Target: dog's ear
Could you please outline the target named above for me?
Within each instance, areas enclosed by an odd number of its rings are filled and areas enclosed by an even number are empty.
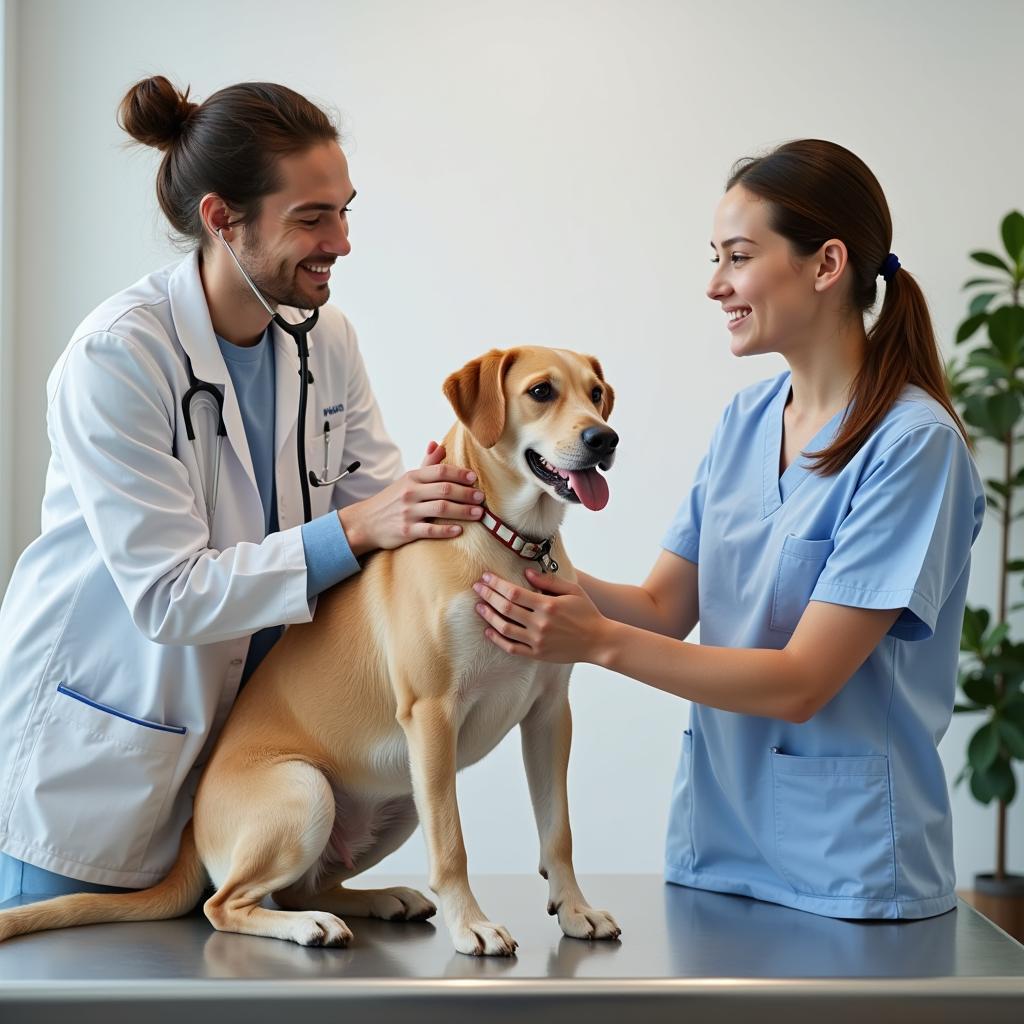
[[[458,418],[469,430],[482,447],[491,448],[498,442],[504,430],[506,413],[504,390],[504,380],[517,355],[517,349],[504,350],[493,349],[484,355],[468,363],[460,370],[450,375],[444,383],[443,390]]]
[[[602,418],[607,420],[613,408],[615,395],[612,387],[605,379],[602,367],[599,361],[594,356],[587,356],[588,359],[596,375],[602,382],[603,397],[601,411]]]

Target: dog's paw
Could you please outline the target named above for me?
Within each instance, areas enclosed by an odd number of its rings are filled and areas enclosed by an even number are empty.
[[[371,900],[370,909],[371,916],[392,921],[424,921],[436,914],[437,910],[435,904],[415,889],[404,887],[390,887],[375,892]]]
[[[455,947],[458,952],[473,955],[514,956],[518,944],[503,926],[487,921],[473,921],[452,930]]]
[[[353,938],[353,934],[344,921],[332,914],[316,911],[310,911],[295,914],[291,937],[293,941],[304,946],[347,946]]]
[[[565,935],[576,938],[587,939],[616,940],[621,934],[621,930],[612,916],[606,911],[593,909],[585,904],[573,906],[564,903],[557,907],[549,906],[549,913],[557,913],[560,926]]]

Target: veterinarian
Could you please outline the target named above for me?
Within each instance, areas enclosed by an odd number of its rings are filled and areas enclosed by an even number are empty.
[[[431,518],[479,519],[482,496],[469,472],[439,464],[445,452],[432,444],[421,468],[403,474],[399,453],[385,430],[350,323],[328,302],[331,267],[350,251],[348,211],[355,193],[334,125],[318,106],[280,85],[249,83],[225,88],[197,106],[160,76],[136,83],[121,102],[120,124],[135,140],[164,151],[157,178],[158,200],[174,230],[194,247],[190,255],[104,302],[82,322],[49,378],[47,425],[52,450],[42,507],[42,532],[17,563],[0,616],[0,901],[16,896],[149,886],[163,876],[175,856],[198,776],[237,693],[287,624],[310,622],[317,594],[359,570],[360,556],[418,539],[455,537],[462,527],[432,523]],[[307,461],[319,484],[310,488],[311,517],[305,523],[296,446],[300,378],[296,343],[257,298],[245,275],[290,325],[316,310],[320,317],[308,335]]]
[[[956,906],[949,799],[937,747],[952,714],[971,550],[986,502],[962,425],[948,398],[942,363],[921,289],[892,252],[891,216],[877,179],[856,156],[835,144],[805,139],[736,166],[715,215],[710,298],[724,309],[734,355],[780,352],[790,370],[738,393],[725,409],[692,486],[662,542],[664,549],[643,586],[617,585],[580,574],[579,586],[528,571],[532,589],[487,575],[475,586],[489,639],[511,654],[557,662],[592,662],[693,702],[672,798],[665,873],[669,882],[758,898],[827,916],[846,918],[925,918]],[[876,302],[879,277],[885,292],[877,322],[867,327],[863,318]],[[701,644],[682,641],[700,620]]]

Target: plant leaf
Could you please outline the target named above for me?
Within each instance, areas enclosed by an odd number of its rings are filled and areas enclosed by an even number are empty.
[[[996,720],[999,737],[1012,758],[1024,760],[1024,730],[1013,721],[1003,718]]]
[[[1001,439],[1010,434],[1021,414],[1021,397],[1016,391],[1002,391],[989,396],[985,401],[990,420],[996,436]]]
[[[961,323],[957,331],[955,342],[959,344],[971,337],[988,318],[988,313],[981,312],[970,316]]]
[[[994,799],[995,795],[994,789],[987,773],[979,771],[971,771],[969,782],[971,793],[979,802],[986,805]]]
[[[981,802],[986,804],[996,798],[1008,803],[1012,802],[1016,792],[1016,782],[1008,761],[1001,758],[988,768],[982,771],[971,770],[970,787],[973,795]]]
[[[993,629],[987,636],[983,637],[982,644],[982,652],[986,655],[990,655],[1005,639],[1009,631],[1010,625],[1006,622],[1002,622]],[[1012,659],[999,659],[1002,661],[1007,662],[1012,666],[1014,663]]]
[[[982,430],[988,436],[994,436],[994,426],[989,415],[985,396],[981,394],[971,394],[964,400],[962,410],[964,418],[967,423]]]
[[[998,690],[993,680],[978,676],[974,676],[964,681],[961,687],[964,693],[974,704],[987,707],[994,706],[998,699]]]
[[[1016,793],[1016,781],[1011,767],[1007,760],[1000,758],[987,772],[992,782],[996,797],[1008,804],[1012,802]]]
[[[988,628],[991,621],[991,613],[988,608],[980,607],[973,610],[980,631],[979,638]]]
[[[997,297],[998,293],[992,292],[980,293],[973,297],[969,305],[969,314],[973,316],[985,311],[990,302]]]
[[[989,721],[980,727],[969,740],[967,752],[968,760],[974,772],[984,772],[995,763],[999,753],[999,735],[994,721]]]
[[[998,352],[986,347],[972,350],[967,357],[967,366],[985,369],[997,379],[1002,379],[1013,373]],[[974,381],[964,381],[968,386]]]
[[[998,676],[1003,677],[1003,682],[1014,686],[1024,678],[1024,663],[1021,658],[1013,649],[1012,645],[1006,644],[999,655],[989,655],[984,658],[984,668],[981,674],[984,678],[994,680]]]
[[[990,616],[988,609],[965,606],[962,630],[962,645],[964,650],[979,650],[981,643],[981,639],[989,624]]]
[[[1017,365],[1021,341],[1024,340],[1024,306],[1001,306],[988,315],[988,332],[994,346],[1008,365]]]
[[[1001,231],[1002,239],[1007,252],[1013,261],[1018,264],[1024,263],[1024,216],[1018,211],[1012,211],[1002,220]]]
[[[1005,285],[1005,282],[999,279],[982,277],[978,278],[970,278],[962,287],[963,290],[980,285]]]
[[[981,250],[972,252],[971,251],[970,258],[981,264],[1001,269],[1012,276],[1012,272],[1010,268],[1000,257],[993,253],[986,251]]]

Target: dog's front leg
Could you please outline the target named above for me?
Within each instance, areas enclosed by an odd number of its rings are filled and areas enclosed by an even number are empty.
[[[466,854],[456,796],[456,761],[457,729],[453,718],[450,698],[411,698],[408,705],[399,711],[399,720],[407,737],[415,802],[426,838],[430,865],[430,887],[438,897],[444,918],[459,952],[477,955],[514,955],[517,944],[505,928],[486,919],[469,886]]]
[[[542,693],[520,725],[524,761],[540,840],[540,874],[549,881],[548,912],[557,915],[563,932],[568,936],[591,939],[617,939],[622,931],[608,912],[590,907],[578,885],[572,861],[572,840],[568,813],[567,776],[572,727],[566,683],[557,683]]]

